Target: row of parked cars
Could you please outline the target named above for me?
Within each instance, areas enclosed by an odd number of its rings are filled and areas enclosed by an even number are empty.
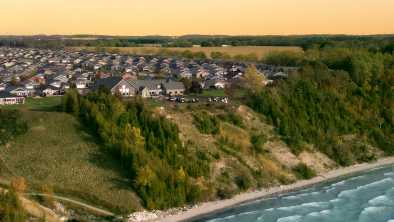
[[[181,103],[195,103],[199,101],[198,98],[187,99],[183,97],[175,95],[176,96],[168,95],[166,97],[167,100],[172,101],[177,101]]]
[[[196,98],[187,99],[181,96],[175,95],[167,95],[166,98],[167,100],[172,101],[177,101],[181,103],[194,103],[199,102],[198,98],[194,97]],[[227,103],[228,99],[227,98],[213,97],[209,96],[208,98],[207,96],[207,102],[217,102],[222,101]]]

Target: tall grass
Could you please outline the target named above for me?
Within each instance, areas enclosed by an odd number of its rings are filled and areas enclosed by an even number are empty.
[[[123,211],[133,211],[141,209],[140,200],[131,189],[130,181],[120,165],[115,159],[102,153],[94,138],[87,129],[83,126],[72,116],[68,114],[51,112],[52,113],[23,111],[22,120],[28,122],[28,130],[25,134],[16,137],[11,141],[9,149],[1,149],[0,153],[6,163],[7,169],[15,175],[24,177],[28,186],[28,191],[40,191],[41,186],[47,184],[53,184],[54,190],[57,195],[70,196],[75,199],[79,199],[84,200],[89,203],[93,203],[108,210],[123,209]]]

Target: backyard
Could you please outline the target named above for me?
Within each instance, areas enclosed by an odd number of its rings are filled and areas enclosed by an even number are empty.
[[[27,109],[33,111],[57,111],[56,105],[60,105],[62,96],[58,96],[56,97],[50,97],[32,98],[30,97],[26,98],[25,103],[20,105],[10,105],[0,106],[1,109],[22,109],[26,110]]]

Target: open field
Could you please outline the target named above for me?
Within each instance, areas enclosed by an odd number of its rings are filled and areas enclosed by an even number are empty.
[[[60,105],[62,96],[55,96],[57,97],[52,97],[32,98],[30,97],[26,98],[25,103],[20,105],[8,105],[0,106],[0,109],[25,109],[37,111],[57,111],[56,107],[53,106],[58,105]]]
[[[260,58],[264,55],[270,51],[275,50],[283,51],[287,50],[296,51],[302,51],[301,47],[283,46],[239,46],[235,47],[212,47],[190,48],[167,48],[173,50],[177,50],[181,51],[190,50],[193,52],[204,51],[209,58],[212,51],[213,52],[225,52],[229,53],[229,55],[233,57],[237,54],[248,54],[252,52],[256,53]],[[133,53],[133,50],[138,50],[138,53],[141,53],[141,48],[154,49],[158,50],[153,47],[118,47],[124,53]],[[81,51],[87,47],[67,47],[66,50],[77,51]],[[94,47],[89,47],[90,50],[94,51]],[[117,48],[115,47],[109,47],[112,48]]]
[[[20,121],[27,121],[29,129],[26,133],[16,137],[5,147],[0,149],[0,159],[3,173],[2,180],[12,177],[19,176],[24,177],[27,185],[27,192],[40,192],[42,185],[53,184],[55,195],[66,197],[114,212],[116,207],[129,211],[141,210],[140,199],[136,196],[131,188],[129,177],[114,158],[101,152],[95,137],[91,135],[88,129],[79,123],[76,118],[68,114],[57,112],[33,112],[24,110]]]

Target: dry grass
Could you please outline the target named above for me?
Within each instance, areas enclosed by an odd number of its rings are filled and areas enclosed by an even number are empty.
[[[234,142],[235,146],[240,146],[243,153],[244,152],[248,152],[250,147],[251,147],[249,132],[243,129],[225,122],[221,122],[221,135],[223,138],[228,137],[230,141]]]
[[[46,221],[53,222],[59,222],[63,221],[61,220],[55,216],[53,212],[42,206],[36,202],[30,200],[25,198],[26,197],[19,197],[21,201],[23,206],[29,214],[33,215],[38,218],[40,218],[45,212],[46,217]]]
[[[174,51],[177,50],[181,51],[190,50],[193,52],[204,51],[209,58],[212,52],[226,52],[232,57],[238,54],[248,54],[253,52],[257,54],[260,58],[264,55],[270,51],[275,50],[282,51],[289,50],[298,52],[303,50],[299,47],[287,46],[239,46],[235,47],[212,47],[190,48],[167,48]],[[119,49],[124,53],[133,53],[133,50],[138,50],[138,53],[141,53],[141,49],[144,48],[148,49],[152,49],[152,48],[157,50],[157,48],[151,47],[120,47]],[[86,48],[86,47],[66,47],[66,50],[75,51],[80,51]],[[94,51],[94,47],[88,47],[90,50]],[[107,47],[110,48],[117,48],[115,47]]]
[[[1,149],[0,153],[5,165],[13,176],[20,176],[24,177],[26,182],[28,191],[38,191],[42,185],[49,184],[53,184],[56,195],[68,196],[77,200],[81,199],[88,203],[92,203],[110,210],[117,206],[130,210],[139,210],[142,208],[139,203],[140,199],[133,192],[127,175],[117,161],[108,155],[103,154],[95,140],[89,133],[87,129],[78,122],[75,118],[70,115],[62,113],[49,113],[24,111],[22,118],[27,121],[30,129],[27,133],[15,138],[8,149]]]

